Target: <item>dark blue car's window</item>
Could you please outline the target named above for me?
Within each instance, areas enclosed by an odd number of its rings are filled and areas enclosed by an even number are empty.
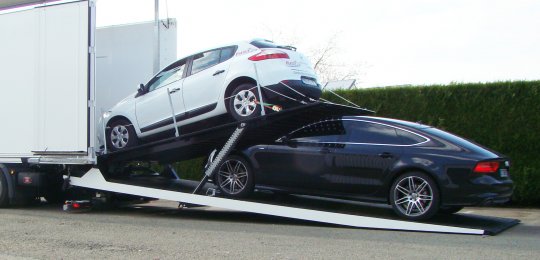
[[[333,143],[338,142],[339,138],[339,136],[337,135],[324,135],[320,136],[315,136],[303,137],[292,139],[297,142],[317,143]]]
[[[397,132],[400,137],[403,144],[406,145],[411,145],[421,143],[426,141],[429,140],[419,135],[406,131],[398,129],[396,129]]]
[[[322,143],[332,143],[341,141],[345,135],[345,130],[341,120],[335,120],[333,121],[326,121],[313,124],[307,126],[299,129],[290,134],[289,137],[291,140],[299,142]]]
[[[398,145],[402,144],[400,137],[397,135],[396,128],[384,125],[362,121],[348,120],[344,120],[344,125],[347,132],[347,142],[366,144],[375,144]]]
[[[477,153],[486,155],[487,157],[491,157],[495,158],[500,156],[482,146],[466,139],[450,133],[436,128],[431,127],[431,128],[422,129],[427,133],[443,139],[463,148]]]

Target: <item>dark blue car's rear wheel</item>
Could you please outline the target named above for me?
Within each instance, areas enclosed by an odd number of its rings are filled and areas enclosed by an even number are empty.
[[[437,213],[440,201],[439,191],[436,184],[431,177],[424,173],[420,172],[412,172],[399,176],[394,182],[390,191],[390,201],[393,208],[397,215],[412,220],[422,220],[430,218]]]

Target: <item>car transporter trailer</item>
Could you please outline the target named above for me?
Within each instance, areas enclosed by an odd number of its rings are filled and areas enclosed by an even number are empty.
[[[64,176],[66,183],[73,186],[108,192],[175,201],[185,204],[209,206],[225,209],[339,225],[363,228],[431,232],[484,235],[495,234],[518,223],[517,220],[500,219],[487,217],[473,228],[469,227],[460,227],[460,225],[468,226],[467,223],[457,223],[450,225],[432,224],[332,212],[327,210],[319,210],[298,207],[293,204],[285,205],[265,200],[256,200],[246,201],[235,199],[216,197],[214,188],[205,187],[229,153],[237,147],[244,147],[274,140],[301,126],[314,121],[334,118],[344,115],[362,115],[371,111],[346,106],[322,102],[315,102],[298,107],[269,114],[241,122],[230,122],[207,129],[127,149],[98,156],[98,166],[76,176],[72,174]],[[131,162],[159,161],[165,163],[187,159],[209,154],[217,146],[219,151],[205,168],[203,178],[192,190],[178,190],[169,183],[164,183],[163,188],[156,184],[148,185],[143,182],[115,179],[112,172],[119,169]],[[490,224],[482,228],[482,223]],[[458,221],[468,220],[464,217]],[[473,219],[478,222],[478,216]]]
[[[360,212],[348,213],[338,212],[334,209],[324,209],[292,203],[278,202],[255,198],[244,200],[221,198],[207,181],[211,179],[218,167],[231,151],[258,144],[269,143],[297,128],[313,122],[348,115],[362,115],[371,111],[335,104],[324,101],[306,102],[296,107],[264,114],[265,109],[261,109],[262,115],[242,122],[237,122],[226,117],[218,122],[206,119],[192,126],[183,126],[180,134],[177,127],[173,137],[114,152],[107,153],[107,147],[98,155],[98,128],[105,133],[105,126],[98,126],[100,100],[96,95],[95,0],[67,0],[57,1],[15,0],[0,4],[0,30],[7,36],[0,41],[0,87],[0,110],[2,114],[2,131],[0,137],[0,207],[32,201],[37,197],[44,197],[49,201],[61,201],[61,188],[75,187],[75,191],[105,192],[109,194],[123,194],[138,197],[169,200],[194,205],[200,205],[317,222],[363,228],[484,235],[497,233],[518,223],[518,220],[456,214],[444,223],[438,222],[422,223],[390,219],[382,217],[356,215]],[[162,178],[154,176],[131,177],[129,165],[134,162],[158,162],[163,165],[209,155],[217,148],[217,156],[211,156],[201,181],[187,188],[178,178]],[[2,8],[9,8],[16,4],[25,8],[2,14]],[[260,106],[264,104],[259,95]],[[40,4],[34,8],[29,4]],[[262,86],[258,86],[260,94]]]

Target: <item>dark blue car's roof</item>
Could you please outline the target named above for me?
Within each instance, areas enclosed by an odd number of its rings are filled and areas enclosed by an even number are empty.
[[[418,129],[428,128],[432,126],[411,122],[397,119],[385,118],[381,117],[363,116],[345,116],[347,117],[342,117],[344,118],[355,119],[353,118],[360,119],[367,119],[373,121],[384,123],[388,123],[392,125],[396,125],[408,127]]]
[[[398,126],[415,129],[420,132],[426,134],[445,140],[465,149],[483,156],[489,158],[504,157],[504,156],[490,149],[465,138],[456,135],[431,126],[402,120],[387,118],[367,116],[346,116],[345,119],[364,119],[376,122],[382,123],[386,123],[390,125]]]

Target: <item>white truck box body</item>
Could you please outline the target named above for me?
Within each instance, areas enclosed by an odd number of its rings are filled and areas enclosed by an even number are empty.
[[[89,144],[89,119],[88,115],[89,81],[89,2],[83,1],[15,12],[0,15],[0,123],[0,158],[6,159],[10,158],[33,157],[35,152],[87,152]]]
[[[14,12],[0,14],[0,163],[20,163],[22,158],[28,158],[31,162],[67,164],[90,163],[95,162],[94,148],[100,144],[96,137],[96,132],[104,130],[97,123],[100,116],[116,103],[131,93],[136,92],[139,83],[144,83],[153,76],[154,42],[155,27],[153,22],[105,27],[95,30],[94,1],[74,1],[36,7]],[[176,61],[176,19],[160,20],[160,68]]]

